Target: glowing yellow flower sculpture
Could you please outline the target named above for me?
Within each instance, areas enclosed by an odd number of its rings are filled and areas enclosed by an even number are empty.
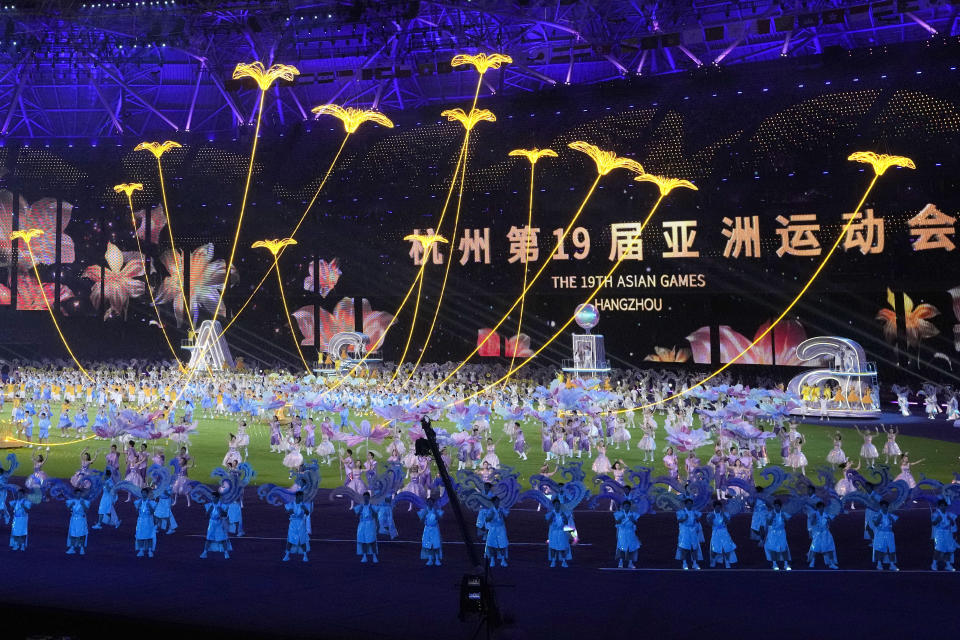
[[[389,128],[393,128],[394,124],[386,115],[374,110],[364,110],[351,107],[344,107],[334,104],[325,104],[313,108],[311,112],[317,115],[331,115],[340,119],[343,123],[346,133],[351,134],[355,132],[363,122],[370,121]]]
[[[461,123],[468,132],[479,122],[482,121],[496,122],[496,118],[494,114],[486,109],[471,109],[469,115],[465,113],[463,109],[458,108],[441,111],[441,116],[445,117],[450,121],[456,121]]]
[[[551,149],[539,149],[535,148],[533,149],[516,149],[509,152],[508,156],[519,156],[526,157],[531,164],[535,164],[541,157],[558,157],[557,153]]]
[[[250,78],[254,80],[262,92],[267,91],[274,81],[278,80],[293,81],[300,73],[298,69],[290,65],[280,64],[274,64],[268,70],[260,61],[249,63],[240,63],[236,66],[232,76],[234,80],[245,78]]]
[[[297,244],[296,240],[292,238],[286,238],[282,239],[263,240],[253,243],[252,248],[266,248],[275,256],[287,246]]]
[[[847,160],[871,165],[876,176],[880,176],[884,174],[886,170],[892,166],[902,167],[912,169],[916,169],[915,163],[908,157],[884,154],[879,154],[868,151],[859,151],[851,154]]]
[[[113,186],[115,193],[124,193],[129,199],[135,191],[140,191],[144,189],[142,183],[124,183]]]
[[[44,232],[40,229],[35,228],[31,229],[14,231],[10,234],[11,241],[22,240],[28,245],[34,237],[42,236]]]
[[[183,146],[175,141],[168,140],[162,143],[156,142],[143,142],[137,145],[133,150],[137,151],[145,150],[150,151],[158,160],[167,151],[174,148],[179,148]]]
[[[432,246],[437,243],[448,243],[447,239],[440,235],[435,234],[433,235],[411,234],[404,237],[404,241],[418,242],[421,246],[424,254],[427,254]]]
[[[691,182],[686,180],[660,176],[645,173],[633,178],[638,182],[651,182],[658,186],[661,197],[664,197],[676,188],[687,188],[695,191],[699,189]]]
[[[577,141],[569,144],[568,147],[586,154],[595,162],[599,176],[604,176],[617,169],[627,169],[641,175],[645,173],[641,164],[634,160],[627,158],[621,158],[611,151],[604,151],[593,145],[582,141]]]
[[[485,74],[488,69],[499,69],[502,64],[508,64],[513,62],[512,58],[508,55],[496,53],[488,55],[482,52],[474,55],[464,54],[457,54],[451,61],[451,66],[455,67],[468,64],[474,66],[477,72],[481,75]]]

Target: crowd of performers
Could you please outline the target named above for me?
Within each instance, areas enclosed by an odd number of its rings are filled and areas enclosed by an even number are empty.
[[[736,545],[727,528],[731,518],[745,514],[773,569],[791,569],[784,523],[802,513],[810,536],[809,563],[820,556],[828,567],[839,566],[830,523],[855,505],[863,505],[865,534],[871,541],[878,567],[896,569],[895,512],[912,500],[930,502],[935,562],[953,570],[958,485],[914,478],[911,468],[923,462],[900,450],[895,428],[857,430],[862,439],[857,466],[845,453],[839,431],[827,459],[832,472],[818,470],[819,485],[808,478],[803,435],[789,417],[802,400],[773,385],[751,388],[728,378],[708,387],[695,387],[689,373],[633,370],[611,381],[555,380],[550,372],[483,390],[494,371],[468,367],[441,385],[446,369],[429,365],[407,381],[374,374],[331,389],[320,380],[232,373],[215,383],[208,379],[186,382],[174,369],[127,370],[95,368],[95,385],[71,370],[20,369],[0,397],[13,403],[14,431],[29,446],[36,446],[32,472],[21,487],[11,481],[14,457],[2,475],[3,518],[11,523],[10,548],[26,550],[30,509],[55,499],[64,501],[69,515],[67,553],[84,553],[90,529],[120,525],[115,502],[124,497],[137,511],[134,546],[138,556],[154,556],[158,532],[173,533],[178,527],[172,508],[179,498],[202,505],[209,518],[202,557],[213,551],[229,558],[232,537],[243,536],[243,492],[254,473],[249,461],[247,421],[258,420],[270,425],[270,449],[290,471],[292,487],[260,486],[259,497],[284,508],[290,521],[283,559],[308,557],[313,505],[319,481],[319,464],[336,462],[345,484],[332,495],[348,498],[358,518],[357,553],[363,562],[379,562],[377,536],[396,536],[392,509],[406,501],[423,523],[422,557],[430,566],[443,563],[440,524],[447,498],[434,476],[431,459],[415,454],[414,440],[424,437],[420,419],[446,417],[455,428],[435,430],[448,467],[456,470],[461,501],[475,511],[489,562],[508,565],[507,517],[517,500],[535,500],[546,517],[549,564],[567,566],[577,539],[574,507],[608,508],[617,532],[617,565],[635,567],[640,516],[655,511],[676,511],[678,530],[677,559],[683,568],[699,569],[707,524],[711,567],[736,564]],[[197,416],[227,416],[237,420],[213,487],[190,478],[189,435],[197,429]],[[52,410],[59,403],[58,436],[91,433],[111,443],[100,470],[93,467],[99,456],[83,450],[78,471],[68,480],[46,478],[43,447],[49,443]],[[533,454],[524,430],[536,429],[544,465],[522,492],[517,475],[500,463],[495,447],[504,437],[523,461]],[[654,479],[648,467],[628,468],[615,451],[630,449],[635,434],[644,462],[652,462],[660,450],[667,475]],[[146,444],[162,437],[181,445],[173,460]],[[650,404],[662,412],[666,445],[657,445],[658,425]],[[779,443],[781,466],[769,466],[768,441]],[[376,413],[378,424],[350,422],[351,413]],[[883,437],[883,460],[901,470],[890,479],[874,440]],[[586,460],[600,490],[594,494],[584,485]],[[714,443],[714,456],[701,462],[695,450]],[[387,442],[385,461],[369,445]],[[96,505],[95,523],[88,528],[88,511]],[[352,451],[363,444],[366,454],[355,458]]]

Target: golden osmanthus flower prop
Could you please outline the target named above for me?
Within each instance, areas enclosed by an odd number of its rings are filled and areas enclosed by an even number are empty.
[[[455,55],[450,64],[454,67],[466,65],[472,65],[481,77],[490,69],[498,69],[504,64],[509,64],[514,61],[509,55],[496,53],[492,54],[488,54],[481,52],[476,54],[459,54]]]
[[[157,164],[159,181],[161,190],[164,211],[173,260],[176,267],[176,277],[185,310],[190,308],[187,298],[183,277],[183,266],[175,244],[171,218],[165,187],[165,181],[162,166],[161,158],[168,150],[180,148],[183,146],[175,141],[168,140],[163,142],[142,142],[135,147],[133,151],[148,151],[155,157]],[[195,331],[192,314],[187,314],[190,331]],[[131,212],[132,214],[132,199],[130,199]],[[132,197],[128,195],[128,199]]]
[[[534,194],[535,172],[536,163],[542,158],[555,158],[559,155],[553,150],[548,148],[542,149],[535,148],[531,149],[515,149],[510,151],[508,155],[512,157],[525,157],[530,165],[530,176],[527,223],[525,229],[529,230],[532,226],[532,218]],[[521,294],[520,309],[515,341],[510,363],[508,370],[513,368],[516,356],[516,349],[522,329],[523,318],[525,310],[525,295]],[[528,274],[529,260],[524,260],[523,277],[521,292],[526,290]],[[530,240],[529,233],[525,235],[524,251],[529,250]]]
[[[479,109],[473,108],[468,114],[462,109],[456,108],[442,111],[441,116],[445,117],[450,121],[456,121],[461,123],[467,131],[471,131],[477,123],[482,121],[495,122],[496,118],[492,112],[486,109]]]
[[[79,369],[87,379],[93,382],[93,378],[80,363],[74,354],[66,338],[61,329],[58,321],[52,309],[37,268],[35,259],[30,242],[31,244],[32,239],[43,235],[42,229],[32,228],[31,229],[21,230],[11,232],[10,237],[11,243],[19,240],[23,242],[26,247],[30,257],[33,271],[46,307],[61,340],[72,359]]]
[[[373,110],[364,110],[351,107],[344,107],[334,104],[326,104],[312,108],[311,112],[316,115],[328,115],[336,117],[342,121],[346,134],[354,134],[362,124],[366,122],[372,122],[388,128],[393,128],[394,124],[387,116],[380,112]]]
[[[143,185],[139,183],[121,183],[113,187],[115,193],[123,193],[127,197],[133,229],[133,234],[136,241],[142,269],[144,273],[144,278],[157,319],[158,324],[170,351],[177,362],[180,370],[184,370],[183,364],[178,355],[168,335],[160,313],[150,281],[144,255],[137,230],[137,226],[132,197],[134,192],[143,190]]]
[[[421,248],[421,265],[414,282],[400,306],[402,308],[413,289],[414,284],[417,288],[417,295],[415,299],[413,315],[404,348],[399,361],[391,377],[391,382],[397,377],[409,348],[418,317],[419,307],[425,275],[425,268],[428,263],[434,244],[450,244],[446,238],[438,234],[410,234],[404,237],[405,241],[418,243]],[[395,323],[399,314],[399,309],[390,324]]]
[[[715,371],[684,391],[671,395],[659,401],[645,404],[635,408],[640,410],[658,405],[680,397],[713,379],[741,358],[769,334],[790,312],[811,287],[829,261],[855,221],[860,218],[860,212],[877,181],[891,167],[917,169],[914,160],[904,156],[881,154],[870,151],[859,151],[850,154],[846,160],[871,165],[874,175],[857,204],[853,212],[818,265],[802,288],[775,320],[748,345],[728,362]]]
[[[578,208],[564,229],[551,252],[543,261],[540,267],[524,288],[518,297],[497,322],[486,337],[472,350],[470,354],[442,380],[437,383],[417,401],[425,400],[456,374],[487,342],[521,302],[543,273],[551,264],[554,256],[560,249],[581,215],[603,177],[618,169],[625,169],[640,175],[644,174],[644,169],[640,163],[629,158],[619,157],[615,152],[603,150],[589,143],[582,141],[576,141],[568,144],[569,148],[584,153],[593,160],[596,166],[597,174]]]
[[[270,239],[258,241],[252,244],[252,248],[265,248],[269,250],[273,257],[273,268],[276,273],[286,320],[290,329],[296,349],[300,357],[305,370],[309,373],[311,373],[301,349],[299,339],[293,326],[287,303],[278,261],[281,252],[288,246],[297,244],[296,240],[290,237],[282,239]]]
[[[465,134],[462,151],[462,166],[459,177],[459,188],[451,237],[457,238],[462,202],[467,173],[469,150],[469,141],[472,130],[480,122],[496,122],[495,114],[486,109],[471,108],[469,114],[458,108],[441,112],[448,120],[460,122],[465,130]],[[450,259],[446,263],[440,291],[427,334],[421,347],[416,361],[408,376],[407,381],[411,379],[420,365],[434,332],[440,309],[443,302],[450,271],[454,261]],[[444,215],[447,208],[445,202]]]
[[[213,314],[214,319],[218,318],[224,297],[229,287],[229,281],[246,207],[252,175],[262,118],[264,100],[267,91],[275,81],[280,80],[291,82],[300,74],[299,70],[294,66],[282,64],[274,64],[267,69],[260,60],[249,63],[241,63],[237,64],[232,75],[233,80],[248,78],[254,80],[258,87],[260,93],[256,113],[257,113],[252,146],[244,188],[234,236],[225,269],[224,281]]]

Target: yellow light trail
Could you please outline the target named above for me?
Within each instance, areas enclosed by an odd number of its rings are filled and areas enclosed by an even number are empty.
[[[447,115],[448,119],[454,119],[460,121],[466,128],[464,143],[463,161],[459,179],[459,189],[451,238],[456,241],[469,156],[469,141],[472,129],[480,121],[495,122],[495,116],[487,110],[477,110],[473,107],[468,115],[464,115],[461,110],[445,111],[440,115]],[[433,333],[442,303],[449,275],[453,262],[453,251],[451,251],[445,269],[440,292],[427,335],[422,346],[418,357],[405,382],[411,379],[419,366],[426,351]],[[479,95],[479,84],[474,99]]]
[[[274,258],[273,266],[277,277],[279,287],[286,320],[302,363],[308,374],[310,373],[310,369],[306,362],[302,351],[300,347],[299,340],[293,326],[287,303],[278,261],[280,253],[288,246],[298,244],[293,238],[286,238],[281,240],[264,240],[253,243],[252,248],[266,248],[270,251]]]
[[[644,169],[640,163],[632,159],[618,157],[614,152],[602,150],[591,144],[581,141],[569,143],[568,147],[586,154],[594,161],[597,171],[597,176],[591,185],[586,195],[554,247],[534,276],[511,306],[496,324],[491,331],[458,366],[426,393],[418,402],[430,396],[458,372],[486,343],[495,333],[498,328],[506,321],[512,311],[519,305],[521,300],[534,285],[542,274],[550,264],[553,257],[557,253],[595,191],[601,178],[618,169],[627,169],[639,175],[644,175]]]
[[[30,242],[32,238],[43,235],[43,231],[39,229],[31,229],[27,230],[14,231],[10,235],[11,241],[22,240],[26,246],[31,259],[32,267],[36,279],[47,310],[52,320],[56,330],[70,356],[79,369],[88,380],[95,383],[94,379],[80,363],[74,354],[65,336],[62,331],[44,290],[43,283],[39,275],[35,259]]]
[[[91,435],[84,438],[72,441],[56,443],[48,442],[41,445],[38,442],[22,440],[8,435],[3,437],[3,441],[8,442],[15,442],[23,444],[34,445],[45,447],[51,447],[66,446],[84,442],[97,437],[96,435]]]
[[[659,189],[659,196],[643,221],[638,231],[631,236],[627,246],[631,247],[639,241],[644,230],[666,196],[675,188],[698,189],[689,181],[658,176],[650,174],[642,174],[635,177],[635,181],[656,183]],[[477,395],[507,380],[548,347],[575,319],[575,313],[561,325],[553,335],[526,360],[515,367],[511,366],[507,373],[499,379],[478,392]],[[601,279],[599,284],[586,297],[584,304],[588,303],[600,290],[604,286],[604,282],[613,275],[629,254],[624,252]],[[465,401],[470,399],[476,396],[469,396]]]
[[[268,68],[258,61],[250,63],[241,63],[236,66],[232,76],[233,79],[250,78],[257,83],[260,93],[257,109],[257,115],[250,157],[236,229],[225,271],[225,279],[213,315],[214,322],[218,319],[223,300],[229,286],[229,280],[241,229],[250,187],[261,125],[263,108],[266,92],[275,80],[282,79],[290,82],[300,73],[298,69],[290,65],[275,64]]]
[[[172,223],[165,188],[165,182],[162,169],[161,156],[170,149],[183,147],[178,142],[168,140],[162,143],[154,142],[142,142],[135,147],[134,151],[146,150],[153,154],[156,160],[168,235],[171,245],[171,253],[174,262],[176,279],[180,288],[180,295],[183,302],[191,332],[195,331],[191,310],[191,306],[186,296],[183,276],[184,270],[176,247],[172,230]],[[149,210],[144,214],[149,216]]]
[[[522,149],[516,149],[509,152],[508,156],[524,156],[530,164],[530,179],[528,213],[526,229],[530,229],[532,225],[532,217],[534,197],[535,170],[537,161],[542,157],[557,157],[557,153],[551,149],[539,149],[535,148],[530,150]],[[511,355],[510,368],[513,368],[515,360],[517,343],[521,332],[525,306],[525,295],[521,294],[520,308],[513,353]],[[524,260],[522,291],[526,290],[529,260]],[[527,234],[524,249],[525,253],[529,248],[530,239]]]
[[[132,199],[132,195],[134,191],[142,190],[143,186],[139,183],[125,183],[114,186],[114,191],[118,193],[122,192],[126,195],[130,211],[134,235],[137,245],[144,276],[151,301],[162,333],[170,351],[176,360],[181,371],[183,370],[184,366],[172,344],[168,335],[160,314],[149,278],[140,240],[137,234],[137,227]],[[145,215],[149,215],[149,211],[145,209]]]
[[[728,362],[700,381],[685,390],[671,395],[661,400],[635,407],[634,411],[653,407],[681,397],[719,375],[742,357],[768,335],[786,316],[806,293],[833,255],[854,221],[860,217],[860,211],[880,176],[884,174],[889,167],[896,166],[912,169],[916,168],[914,162],[907,157],[867,152],[854,152],[848,157],[849,161],[871,164],[874,171],[874,175],[859,201],[853,213],[844,225],[825,256],[808,280],[789,304],[771,324],[744,349]],[[610,413],[623,413],[624,409]]]

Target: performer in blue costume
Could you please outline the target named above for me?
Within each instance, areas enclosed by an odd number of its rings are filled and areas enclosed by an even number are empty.
[[[90,501],[84,498],[82,489],[77,487],[74,491],[74,498],[66,500],[66,505],[71,514],[69,523],[66,554],[78,553],[84,555],[87,544],[88,532],[87,511],[90,505]]]
[[[120,520],[118,517],[114,506],[117,500],[116,489],[115,490],[116,482],[114,472],[111,468],[107,468],[104,474],[104,481],[101,495],[98,507],[98,521],[90,528],[95,529],[101,529],[103,525],[112,525],[117,529],[120,524]]]
[[[700,513],[692,508],[693,500],[687,497],[684,501],[684,508],[677,512],[677,518],[679,527],[676,559],[681,560],[683,569],[687,570],[691,567],[696,570],[700,569],[698,562],[703,559],[701,546],[702,538],[701,528],[699,523]]]
[[[156,500],[152,499],[150,487],[144,487],[141,492],[141,497],[133,503],[138,513],[135,534],[135,547],[137,551],[137,557],[143,557],[146,550],[148,556],[152,558],[156,549],[156,527],[154,513],[157,505]]]
[[[737,562],[736,547],[728,530],[730,516],[722,510],[722,502],[714,501],[713,510],[706,518],[712,529],[709,548],[710,552],[710,566],[713,567],[721,561],[726,569]]]
[[[17,551],[25,551],[27,546],[28,538],[29,511],[33,503],[27,498],[25,489],[19,487],[16,499],[11,504],[13,515],[9,544],[12,550]]]
[[[418,516],[424,525],[422,537],[421,558],[427,561],[426,566],[440,566],[442,559],[442,544],[439,527],[439,521],[443,514],[442,510],[436,506],[435,498],[427,498],[427,506],[418,511]]]
[[[363,492],[363,504],[353,506],[353,510],[359,517],[356,538],[357,555],[361,555],[361,562],[367,562],[367,556],[370,555],[373,563],[378,563],[378,547],[377,538],[378,524],[376,508],[370,504],[370,492]]]
[[[937,571],[939,561],[945,564],[944,568],[949,571],[955,571],[953,564],[957,545],[954,535],[957,529],[957,516],[947,511],[947,501],[941,498],[937,504],[937,509],[931,514],[932,536],[934,543],[934,556],[931,569]]]
[[[294,502],[285,505],[285,509],[289,515],[289,521],[285,554],[282,560],[289,561],[291,553],[295,555],[300,553],[303,562],[308,562],[307,554],[310,550],[308,528],[307,524],[311,513],[311,506],[303,502],[304,496],[304,491],[296,491]]]
[[[877,564],[877,570],[883,570],[882,562],[887,562],[889,570],[900,571],[896,565],[896,544],[892,526],[899,519],[896,515],[889,513],[889,503],[883,499],[880,503],[880,510],[873,518],[874,537],[873,542],[873,559]]]
[[[783,568],[788,571],[792,570],[790,564],[791,556],[786,536],[785,525],[791,516],[782,511],[782,502],[778,499],[773,502],[773,511],[768,514],[767,521],[767,531],[764,544],[764,548],[767,560],[771,562],[773,570],[780,570],[779,562],[783,564]]]
[[[213,501],[204,505],[208,518],[208,524],[203,552],[200,554],[200,558],[206,558],[208,551],[219,551],[223,553],[225,559],[229,559],[229,552],[232,548],[227,533],[227,509],[221,502],[220,493],[216,490],[213,494]]]
[[[502,567],[507,567],[508,549],[509,544],[505,524],[505,519],[508,514],[509,510],[500,506],[500,498],[495,496],[491,499],[492,507],[482,510],[485,514],[484,527],[486,531],[486,543],[484,553],[486,558],[490,559],[490,566],[493,567],[498,558]]]
[[[553,498],[552,507],[545,516],[549,526],[548,533],[548,556],[551,567],[555,567],[558,559],[563,567],[568,567],[567,560],[571,559],[570,536],[566,528],[570,521],[568,514],[564,511],[559,498]]]
[[[639,516],[632,509],[632,504],[630,500],[625,500],[618,511],[614,513],[614,518],[617,535],[616,558],[618,562],[618,568],[622,568],[626,560],[628,569],[634,569],[637,556],[637,550],[641,545],[636,532],[636,527]]]
[[[809,567],[814,568],[816,556],[821,554],[825,565],[832,569],[838,569],[835,542],[829,527],[834,517],[825,512],[823,502],[818,502],[815,508],[808,507],[808,524],[811,540],[808,556]]]

